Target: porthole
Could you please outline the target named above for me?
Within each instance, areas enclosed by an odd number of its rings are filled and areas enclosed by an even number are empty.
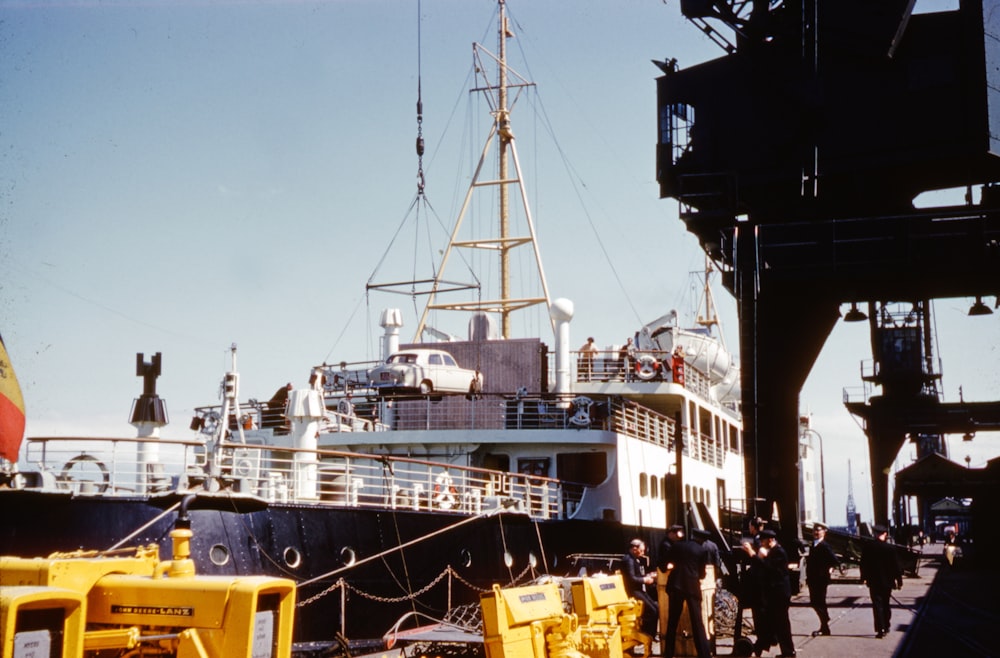
[[[472,565],[472,557],[471,552],[467,549],[463,548],[460,552],[461,562],[463,566],[467,568]]]
[[[504,563],[508,568],[512,567],[514,562],[512,554],[508,551],[504,551]]]
[[[342,561],[345,566],[352,566],[356,561],[356,555],[354,549],[347,547],[343,547],[340,552],[340,556]]]
[[[212,563],[217,566],[223,566],[229,563],[230,559],[230,553],[228,548],[220,544],[214,544],[209,550],[209,557]]]
[[[528,557],[528,563],[533,570],[537,567],[538,560],[536,556],[533,552],[529,552]]]
[[[288,567],[295,569],[301,565],[302,559],[301,553],[295,547],[288,547],[284,550],[283,557],[285,562]]]

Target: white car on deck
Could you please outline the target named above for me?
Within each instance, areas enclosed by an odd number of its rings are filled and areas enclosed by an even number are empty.
[[[372,369],[369,373],[370,384],[381,393],[418,393],[422,395],[428,395],[436,393],[470,393],[472,383],[478,376],[479,384],[478,390],[481,390],[482,375],[473,370],[460,367],[451,354],[443,350],[419,348],[405,350],[392,354],[385,363]]]

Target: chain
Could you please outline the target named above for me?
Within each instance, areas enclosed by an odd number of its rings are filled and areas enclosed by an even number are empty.
[[[341,578],[328,588],[307,599],[300,601],[296,604],[296,607],[303,607],[316,601],[337,589],[347,585],[347,583]]]
[[[340,588],[344,588],[370,600],[385,603],[398,603],[414,599],[424,594],[433,588],[443,579],[450,574],[459,582],[478,593],[486,593],[492,590],[479,587],[465,579],[449,564],[436,578],[419,590],[399,597],[383,597],[366,592],[355,587],[342,578],[338,580],[328,588],[312,596],[297,603],[297,607],[303,607],[311,604]],[[518,581],[530,570],[530,565],[513,581]]]
[[[451,570],[450,565],[436,578],[421,589],[406,595],[398,597],[383,597],[371,594],[358,589],[348,584],[348,589],[367,599],[379,602],[388,603],[398,603],[414,599],[425,593],[431,589],[445,577]]]

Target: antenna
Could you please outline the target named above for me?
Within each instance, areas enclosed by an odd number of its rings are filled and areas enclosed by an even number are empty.
[[[856,507],[853,494],[853,482],[851,468],[851,461],[848,459],[848,488],[846,508],[847,523],[848,527],[848,532],[852,534],[857,534],[857,516]]]

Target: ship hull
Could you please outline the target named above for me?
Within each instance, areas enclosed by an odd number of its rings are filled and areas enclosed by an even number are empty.
[[[299,582],[295,638],[298,642],[329,641],[339,632],[351,640],[381,637],[402,615],[415,610],[431,618],[443,619],[450,607],[478,603],[479,595],[494,584],[524,583],[543,573],[567,575],[572,567],[568,556],[577,553],[621,553],[629,537],[639,534],[654,542],[649,533],[611,521],[533,520],[524,514],[501,513],[473,518],[415,510],[340,509],[299,503],[267,503],[256,499],[212,496],[191,503],[192,553],[199,575],[263,575],[289,577]],[[4,519],[0,529],[0,555],[43,556],[58,551],[107,550],[126,538],[125,546],[158,544],[162,560],[171,558],[170,533],[177,515],[171,508],[181,500],[177,495],[146,497],[79,496],[35,491],[0,491]]]

